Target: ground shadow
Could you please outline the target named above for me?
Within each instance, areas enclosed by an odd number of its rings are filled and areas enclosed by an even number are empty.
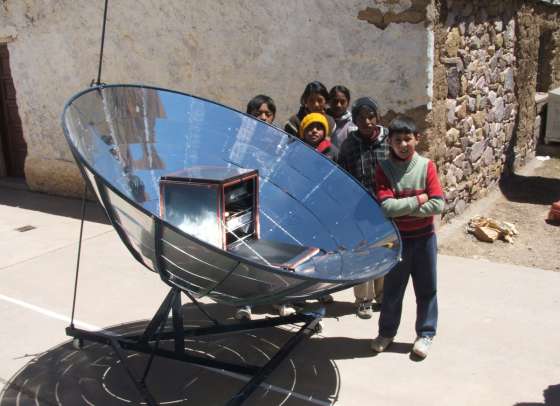
[[[560,384],[555,385],[550,385],[543,391],[544,403],[525,402],[517,403],[513,406],[556,406],[560,405]]]
[[[557,142],[555,143],[544,144],[544,140],[542,140],[537,146],[536,151],[536,155],[543,156],[548,156],[558,158],[560,158],[560,143]]]
[[[297,352],[302,354],[302,361],[308,364],[311,359],[331,360],[329,361],[348,359],[373,357],[375,354],[370,348],[371,339],[357,339],[345,337],[326,337],[319,333],[298,347]],[[313,301],[308,301],[301,311],[308,312],[312,312],[323,306],[326,310],[325,318],[337,317],[355,313],[355,303],[343,302],[335,302],[325,306]],[[213,317],[219,320],[225,320],[228,322],[235,322],[234,317],[235,308],[221,304],[214,303],[204,306],[205,310]],[[191,303],[187,303],[183,307],[185,314],[185,318],[192,317],[196,311]],[[393,343],[390,348],[396,347],[392,352],[397,352],[402,344],[402,353],[406,353],[405,347],[411,348],[411,344]],[[275,317],[274,310],[269,306],[261,306],[257,308],[261,314],[265,314],[267,308],[271,317]],[[280,329],[285,332],[291,332],[294,328],[287,327],[283,327],[279,329],[274,329],[278,334]],[[285,335],[282,332],[279,337]]]
[[[382,352],[386,353],[407,354],[412,354],[411,352],[413,344],[411,343],[407,343],[395,341],[394,341]],[[380,353],[373,352],[373,356],[378,356]],[[371,340],[368,340],[368,344],[371,343]],[[371,355],[372,351],[370,348],[370,353]]]
[[[314,300],[308,300],[303,303],[299,303],[293,307],[299,311],[303,310],[306,311],[315,311],[322,307],[325,309],[325,318],[335,318],[337,319],[344,316],[355,314],[357,309],[355,303],[351,302],[334,301],[334,302],[326,305]],[[253,314],[260,315],[266,314],[275,315],[277,311],[271,306],[256,306],[251,309]],[[380,312],[380,305],[375,303],[372,306],[372,312]]]
[[[330,318],[337,318],[348,315],[356,314],[357,309],[357,305],[353,302],[338,302],[336,301],[331,304],[326,306],[326,313],[325,317]],[[380,312],[380,305],[376,303],[372,303],[372,312]]]
[[[81,215],[82,199],[70,198],[49,195],[47,194],[5,187],[0,186],[0,205],[15,207],[56,215],[78,219],[81,219]],[[93,222],[105,224],[110,224],[101,206],[95,201],[87,201],[86,208],[86,220]]]
[[[504,174],[500,180],[499,184],[501,191],[506,198],[510,201],[521,203],[528,203],[544,205],[549,205],[556,201],[560,200],[560,179],[548,178],[537,176],[525,176],[514,174]]]
[[[12,406],[25,404],[46,405],[74,405],[78,404],[109,405],[141,404],[141,399],[111,348],[100,344],[86,342],[83,349],[77,351],[69,341],[47,351],[31,361],[9,381],[0,395],[0,406]],[[319,405],[331,405],[337,402],[341,380],[335,360],[373,356],[369,346],[370,340],[339,337],[329,338],[319,335],[306,340],[295,349],[244,404],[249,405],[287,405],[296,406]],[[160,404],[191,404],[222,405],[247,382],[248,377],[156,357],[148,376],[147,385]],[[289,325],[280,327],[215,336],[211,338],[198,337],[186,340],[187,352],[201,356],[234,363],[262,365],[267,362],[292,335],[297,326]],[[211,323],[190,303],[183,306],[185,326],[205,326]],[[227,323],[234,323],[232,307],[217,304],[209,304],[204,307],[212,316]],[[127,358],[135,375],[140,377],[148,360],[147,355],[127,351]],[[147,324],[145,320],[120,325],[107,329],[117,334],[141,333]],[[163,342],[160,346],[172,348],[172,342]]]

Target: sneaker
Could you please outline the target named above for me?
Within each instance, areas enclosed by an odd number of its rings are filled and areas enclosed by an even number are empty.
[[[273,305],[273,307],[277,310],[279,315],[285,317],[283,316],[288,316],[296,313],[296,311],[292,306],[283,304],[285,305]]]
[[[234,316],[236,320],[243,321],[247,321],[251,320],[251,309],[249,306],[246,306],[238,308]]]
[[[380,335],[379,335],[374,339],[372,340],[371,345],[371,349],[374,351],[379,353],[385,351],[389,345],[393,342],[394,338],[395,337],[384,337]]]
[[[318,301],[323,304],[330,304],[334,302],[334,299],[332,295],[328,294],[323,296],[322,296],[318,298]]]
[[[369,319],[373,316],[372,303],[370,302],[362,302],[358,304],[358,307],[356,312],[357,316],[363,319]]]
[[[433,337],[423,336],[421,337],[417,337],[413,345],[412,349],[413,353],[422,358],[425,358],[428,354],[431,345],[433,341]]]

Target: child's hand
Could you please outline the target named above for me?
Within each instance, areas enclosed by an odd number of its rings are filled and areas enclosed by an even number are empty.
[[[425,203],[429,200],[429,196],[425,193],[423,193],[419,195],[418,194],[417,198],[419,202],[419,205],[423,205]]]

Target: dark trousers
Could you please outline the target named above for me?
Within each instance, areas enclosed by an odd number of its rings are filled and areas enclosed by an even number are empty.
[[[438,314],[436,276],[437,254],[437,240],[435,234],[409,239],[403,239],[402,260],[385,277],[384,295],[379,322],[379,335],[386,337],[394,337],[397,332],[401,318],[403,300],[409,276],[411,276],[416,297],[417,313],[415,325],[417,336],[434,336],[436,332]]]

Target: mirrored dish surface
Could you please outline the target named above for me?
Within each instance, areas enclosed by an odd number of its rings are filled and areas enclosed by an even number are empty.
[[[198,295],[207,295],[218,301],[234,304],[268,303],[315,297],[330,291],[336,291],[385,274],[394,266],[400,256],[400,240],[393,223],[385,219],[378,204],[354,179],[332,162],[297,139],[274,127],[219,104],[177,92],[135,85],[112,85],[91,88],[73,97],[66,105],[63,116],[65,134],[75,158],[123,242],[135,257],[148,268],[161,274],[164,281]],[[176,194],[184,209],[196,209],[197,217],[182,218],[197,227],[183,227],[181,222],[164,218],[165,204],[162,194],[162,177],[173,181],[177,173],[186,184],[183,195]],[[243,193],[255,194],[254,199],[243,198]],[[229,233],[227,238],[217,237],[216,232]],[[232,223],[242,232],[238,233],[231,229]],[[253,225],[244,225],[251,218]]]

